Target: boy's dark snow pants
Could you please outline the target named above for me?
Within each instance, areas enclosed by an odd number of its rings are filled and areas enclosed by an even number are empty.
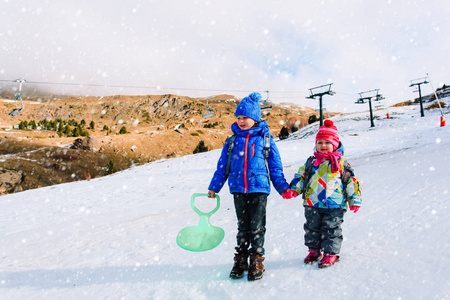
[[[236,249],[237,253],[245,255],[252,254],[257,254],[264,256],[265,251],[264,244],[266,228],[266,216],[267,194],[259,193],[252,193],[248,194],[238,193],[234,193],[234,204],[238,222],[237,245]]]
[[[343,218],[346,211],[345,209],[337,208],[330,209],[305,206],[305,213],[306,223],[304,224],[305,236],[305,245],[310,248],[321,249],[326,253],[335,254],[333,255],[339,254],[343,238],[341,225],[344,221]]]

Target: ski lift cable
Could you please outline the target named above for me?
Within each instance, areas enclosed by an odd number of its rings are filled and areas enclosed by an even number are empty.
[[[441,113],[441,116],[444,116],[444,114],[441,106],[440,103],[438,96],[430,78],[429,74],[427,72],[427,77],[429,82],[430,82],[432,88],[436,99]]]
[[[104,84],[82,83],[58,82],[29,81],[26,83],[32,84],[51,85],[55,85],[87,87],[93,87],[116,88],[124,88],[145,89],[172,90],[200,91],[226,92],[247,93],[253,92],[259,89],[249,90],[244,90],[222,89],[193,88],[173,87],[150,86],[148,85],[141,86],[137,85],[124,85]],[[278,91],[271,91],[271,93],[281,93],[279,94],[294,93],[303,94],[307,91],[286,91],[280,90]],[[13,82],[10,80],[6,80],[0,79],[1,82]]]
[[[228,92],[249,93],[255,90],[242,90],[220,89],[212,89],[190,88],[176,88],[172,87],[146,86],[119,85],[105,84],[76,83],[49,82],[35,81],[26,81],[30,84],[61,85],[69,86],[90,87],[117,88],[123,88],[146,89],[171,90],[177,90],[200,91],[207,91],[224,92]],[[297,93],[302,95],[307,93],[304,91],[273,91],[273,93],[279,93],[283,94],[290,93]],[[267,99],[264,100],[268,103],[272,102],[267,94]],[[10,80],[0,80],[0,81],[5,82],[13,82]],[[288,98],[294,99],[299,97],[302,98],[302,96],[296,97],[292,96]],[[267,93],[268,91],[264,91]]]
[[[55,85],[77,86],[84,87],[93,87],[116,88],[122,88],[145,89],[170,90],[200,91],[223,92],[248,93],[255,91],[253,90],[243,90],[221,89],[213,89],[191,88],[184,88],[152,86],[148,86],[120,85],[103,84],[81,83],[73,83],[53,82],[31,81],[25,81],[29,84]],[[300,91],[272,90],[269,92],[276,94],[299,94],[298,98],[307,93],[305,90]],[[355,95],[355,93],[339,92],[339,94],[344,95]],[[0,79],[0,82],[13,82],[15,81]],[[289,98],[293,99],[298,97],[292,96],[288,97],[283,97],[284,99]],[[395,93],[393,91],[388,92],[389,96],[390,95]],[[333,100],[339,102],[339,100]]]
[[[75,83],[51,82],[31,81],[27,81],[27,83],[34,84],[57,85],[75,86],[86,87],[94,87],[117,88],[126,88],[147,89],[170,90],[177,90],[200,91],[208,91],[231,92],[244,92],[248,93],[253,91],[247,90],[237,90],[217,89],[195,88],[189,88],[171,87],[151,86],[145,85],[147,86],[124,85],[101,84],[83,83]],[[10,82],[10,80],[0,80],[6,82]]]
[[[194,88],[167,87],[153,86],[147,86],[121,85],[103,84],[81,83],[48,82],[36,81],[26,81],[30,84],[55,85],[75,86],[84,87],[92,87],[115,88],[122,88],[145,89],[170,90],[200,91],[228,92],[245,93],[249,93],[255,90],[243,90],[221,89],[216,89]],[[304,90],[300,91],[282,91],[284,90],[274,91],[272,89],[271,93],[280,94],[290,94],[297,93],[301,95],[308,93]],[[10,80],[0,80],[0,81],[5,82],[13,82]],[[349,93],[345,93],[339,92],[339,94],[345,94],[350,95]]]

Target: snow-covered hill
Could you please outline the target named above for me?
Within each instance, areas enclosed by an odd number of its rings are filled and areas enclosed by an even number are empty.
[[[229,279],[235,243],[236,221],[232,200],[226,186],[221,193],[221,209],[210,219],[213,224],[223,228],[226,233],[223,243],[211,251],[196,253],[183,250],[176,245],[175,238],[182,228],[197,224],[198,216],[190,207],[190,196],[196,192],[206,192],[220,154],[219,150],[155,162],[102,178],[27,191],[0,197],[0,299],[241,299],[245,297],[253,299],[450,299],[449,255],[450,241],[450,172],[450,125],[439,127],[440,111],[426,111],[426,116],[421,119],[418,106],[389,109],[391,119],[385,119],[386,111],[377,112],[376,127],[371,128],[367,113],[357,113],[334,118],[348,158],[362,182],[363,206],[357,214],[347,212],[343,228],[345,237],[341,254],[341,261],[331,268],[319,270],[316,266],[306,266],[302,262],[307,250],[303,243],[303,209],[300,198],[284,200],[273,190],[269,198],[266,243],[266,271],[263,279],[255,282]],[[286,177],[289,182],[298,168],[312,152],[317,124],[303,128],[288,139],[277,142],[285,168]],[[213,201],[207,198],[197,198],[197,206],[205,211],[213,207]]]

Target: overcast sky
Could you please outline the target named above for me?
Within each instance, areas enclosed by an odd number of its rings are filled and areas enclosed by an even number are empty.
[[[330,110],[338,111],[368,109],[365,105],[354,104],[361,92],[377,89],[390,102],[394,103],[418,97],[409,81],[429,75],[435,88],[450,83],[450,48],[448,40],[450,33],[450,1],[434,0],[366,0],[306,1],[300,0],[266,1],[225,0],[217,1],[147,0],[143,1],[89,0],[64,1],[60,0],[0,0],[0,80],[12,80],[22,77],[31,82],[43,82],[40,88],[50,88],[56,92],[76,90],[79,94],[161,94],[168,93],[203,97],[225,93],[243,97],[254,90],[266,97],[268,89],[270,98],[277,102],[291,102],[316,107],[319,101],[305,98],[309,93],[309,88],[331,83],[335,95],[323,97],[324,105]],[[62,83],[104,85],[110,87],[70,86]],[[422,85],[422,92],[428,94],[432,92],[431,84]],[[1,81],[1,86],[11,84]],[[119,88],[130,85],[134,88]]]

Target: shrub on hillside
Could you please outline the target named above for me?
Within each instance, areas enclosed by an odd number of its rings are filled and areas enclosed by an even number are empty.
[[[319,120],[317,116],[315,115],[311,115],[308,119],[308,124],[311,124],[318,121]]]
[[[127,132],[127,130],[125,126],[122,126],[119,131],[119,134],[126,134]]]
[[[279,139],[281,140],[285,139],[289,137],[289,133],[287,128],[284,125],[281,130],[279,135]]]
[[[203,140],[200,140],[198,144],[195,149],[194,148],[193,154],[204,152],[205,152],[209,151],[208,147],[205,144]]]

